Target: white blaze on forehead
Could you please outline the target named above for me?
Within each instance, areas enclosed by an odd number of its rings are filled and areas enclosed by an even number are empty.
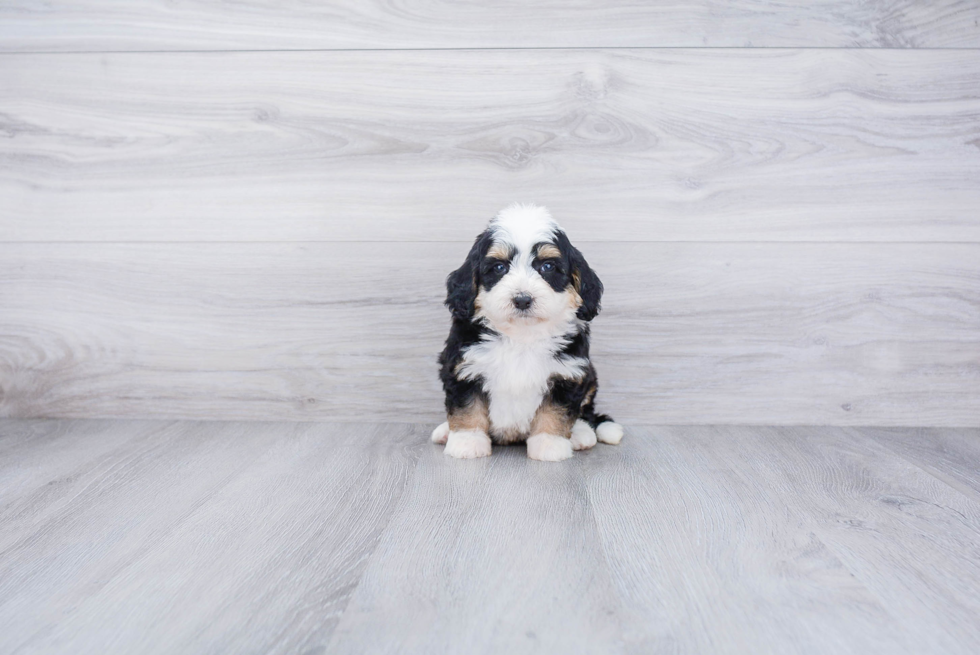
[[[521,204],[515,203],[500,211],[490,223],[490,227],[494,234],[494,241],[514,246],[520,253],[529,253],[533,246],[542,242],[554,242],[555,232],[560,229],[546,208],[530,204]]]

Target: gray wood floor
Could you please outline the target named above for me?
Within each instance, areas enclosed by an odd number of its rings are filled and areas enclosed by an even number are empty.
[[[0,653],[228,653],[501,652],[706,653],[977,653],[980,638],[980,429],[697,427],[629,426],[622,446],[599,446],[559,465],[528,461],[521,447],[502,448],[483,461],[452,461],[426,439],[431,425],[374,424],[7,420],[0,422]]]
[[[816,653],[980,653],[980,123],[980,4],[975,0],[653,1],[405,2],[12,0],[0,6],[0,418],[0,573],[0,653]],[[603,313],[594,325],[594,360],[603,381],[599,407],[627,421],[627,438],[556,464],[532,463],[518,446],[479,461],[450,461],[426,436],[442,416],[434,358],[447,329],[442,283],[490,215],[514,199],[548,204],[607,284]]]

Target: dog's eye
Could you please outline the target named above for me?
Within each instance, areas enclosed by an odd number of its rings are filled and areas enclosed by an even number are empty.
[[[507,266],[504,262],[499,262],[494,265],[492,269],[495,273],[502,274],[507,271]]]
[[[548,261],[541,264],[540,268],[541,272],[550,272],[554,270],[555,266],[553,262]]]

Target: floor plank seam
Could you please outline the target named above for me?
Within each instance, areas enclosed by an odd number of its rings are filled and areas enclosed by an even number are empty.
[[[496,52],[519,51],[576,51],[580,52],[597,51],[731,51],[735,52],[748,51],[834,51],[911,52],[934,51],[965,52],[979,52],[980,48],[972,47],[900,47],[878,46],[692,46],[624,46],[597,45],[593,46],[511,46],[489,47],[346,48],[314,48],[286,49],[282,48],[234,49],[110,50],[40,50],[0,51],[0,56],[39,55],[173,54],[290,53],[365,53],[444,52]]]

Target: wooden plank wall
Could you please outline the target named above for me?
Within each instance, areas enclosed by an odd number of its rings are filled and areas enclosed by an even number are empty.
[[[448,327],[441,286],[491,214],[514,199],[547,204],[600,273],[608,291],[594,329],[601,407],[623,420],[659,423],[844,424],[967,426],[980,424],[980,4],[975,2],[655,3],[329,3],[112,2],[80,2],[13,2],[0,9],[0,415],[15,417],[132,417],[439,420],[441,401],[433,360]]]

